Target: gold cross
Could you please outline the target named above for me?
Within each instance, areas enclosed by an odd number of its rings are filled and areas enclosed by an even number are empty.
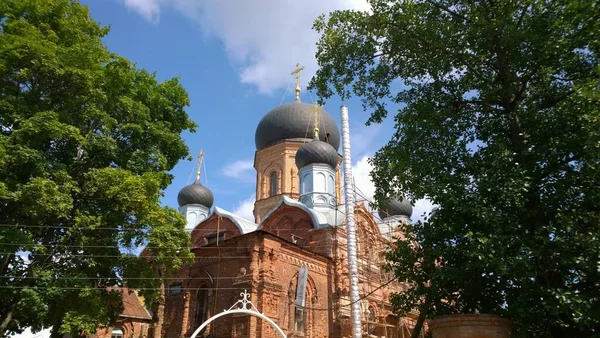
[[[298,63],[297,62],[295,70],[290,74],[294,76],[295,76],[296,86],[295,90],[296,94],[296,100],[299,100],[300,90],[300,81],[299,83],[300,73],[303,69],[304,71],[304,66],[302,66]]]
[[[304,71],[304,66],[302,66],[298,63],[297,62],[295,70],[290,74],[293,75],[294,75],[296,80],[296,84],[297,88],[299,85],[299,81],[300,73],[303,69]]]
[[[319,138],[318,134],[319,130],[318,126],[319,124],[319,118],[318,120],[320,106],[315,102],[313,107],[314,117],[314,138],[317,139]]]
[[[198,156],[197,157],[197,167],[198,165],[196,179],[197,183],[201,183],[200,182],[201,166],[203,161],[203,158],[205,154],[203,150],[201,149]]]

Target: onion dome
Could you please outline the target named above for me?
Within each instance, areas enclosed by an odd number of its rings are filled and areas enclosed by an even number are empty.
[[[380,218],[383,219],[390,217],[397,216],[404,216],[409,218],[412,216],[413,208],[409,200],[404,199],[400,200],[396,199],[390,199],[387,203],[383,203],[378,213]]]
[[[260,121],[256,130],[255,137],[256,150],[261,150],[285,140],[294,140],[305,141],[312,138],[311,129],[309,129],[313,124],[313,116],[314,106],[307,103],[303,103],[298,99],[293,102],[278,106],[266,114]],[[340,140],[340,134],[337,125],[331,116],[321,109],[319,116],[319,123],[320,128],[318,140],[331,144],[335,151],[339,150]]]
[[[296,153],[295,160],[296,165],[299,169],[311,164],[324,164],[328,165],[334,169],[337,167],[338,161],[338,154],[335,148],[331,145],[315,138],[314,140],[300,147]]]
[[[212,192],[206,187],[201,184],[199,180],[197,180],[192,184],[188,185],[181,189],[178,194],[177,199],[179,206],[191,205],[192,204],[201,205],[206,207],[210,209],[214,202],[214,197]]]

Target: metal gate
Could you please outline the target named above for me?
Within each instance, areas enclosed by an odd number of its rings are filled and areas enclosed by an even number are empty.
[[[236,302],[233,306],[226,310],[221,313],[215,315],[210,318],[200,325],[193,333],[190,338],[195,338],[208,324],[217,319],[224,316],[234,314],[248,314],[262,319],[268,322],[283,338],[287,338],[285,334],[281,328],[273,321],[269,318],[260,312],[258,310],[251,302],[249,299],[250,294],[245,291],[240,293],[241,299]]]

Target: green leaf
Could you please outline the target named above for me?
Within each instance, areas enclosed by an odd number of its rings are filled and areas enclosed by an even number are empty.
[[[590,337],[600,325],[599,273],[600,245],[596,234],[600,233],[600,132],[600,13],[597,2],[584,0],[532,0],[492,1],[432,0],[396,1],[371,0],[369,11],[335,11],[316,20],[313,28],[322,35],[317,45],[318,70],[310,85],[322,101],[336,95],[344,99],[354,95],[360,97],[365,110],[372,112],[368,123],[393,123],[386,116],[393,115],[395,133],[371,160],[377,200],[381,203],[389,195],[401,195],[413,200],[427,198],[441,207],[434,215],[403,229],[406,239],[399,239],[387,257],[397,276],[408,282],[406,291],[392,296],[393,308],[402,315],[417,308],[429,318],[444,314],[477,312],[499,314],[514,319],[518,337]]]

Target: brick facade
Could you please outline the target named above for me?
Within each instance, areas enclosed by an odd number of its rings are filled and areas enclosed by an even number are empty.
[[[124,333],[120,336],[123,338],[145,338],[149,337],[149,333],[151,324],[147,321],[131,318],[120,318],[114,326],[103,328],[99,328],[96,333],[95,338],[111,338],[114,329],[120,329]]]
[[[443,316],[436,318],[428,324],[432,334],[432,338],[511,338],[512,326],[512,321],[494,315],[480,314],[462,314],[458,315]]]
[[[111,288],[114,290],[122,292],[122,298],[124,310],[120,315],[116,323],[108,327],[102,327],[98,328],[95,335],[90,335],[90,338],[109,338],[113,337],[122,338],[149,338],[151,334],[152,321],[152,317],[145,307],[143,298],[134,291],[126,288]]]
[[[259,230],[242,235],[231,220],[213,215],[194,230],[191,239],[196,260],[194,264],[181,270],[177,278],[166,289],[166,302],[162,337],[189,337],[201,323],[212,315],[227,309],[237,301],[244,290],[250,293],[253,304],[262,312],[278,324],[289,337],[347,337],[351,335],[350,319],[348,268],[346,258],[346,235],[344,227],[315,228],[309,215],[297,207],[282,204],[265,221]],[[379,288],[392,277],[379,268],[383,262],[382,253],[388,242],[381,236],[372,215],[361,205],[356,208],[356,223],[358,227],[360,288],[361,295],[369,295],[362,303],[365,330],[378,337],[406,337],[414,322],[414,318],[397,318],[391,311],[389,300],[390,293],[402,290],[403,284],[394,282]],[[205,330],[217,337],[276,337],[276,331],[267,323],[253,316],[231,316],[218,319]],[[296,306],[298,276],[300,268],[305,268],[308,273],[306,284],[305,307]],[[209,243],[206,237],[224,231],[227,235],[218,243]]]
[[[299,186],[298,169],[295,163],[295,155],[297,151],[304,143],[302,142],[289,140],[277,144],[262,150],[257,151],[255,155],[254,166],[257,172],[256,195],[256,200],[254,210],[255,222],[260,223],[266,214],[278,204],[283,194],[294,199],[299,199]],[[339,165],[336,171],[336,184],[335,193],[337,201],[341,201],[341,173]],[[271,195],[271,176],[275,172],[277,179],[277,185],[276,194]],[[342,161],[341,155],[338,162]]]

